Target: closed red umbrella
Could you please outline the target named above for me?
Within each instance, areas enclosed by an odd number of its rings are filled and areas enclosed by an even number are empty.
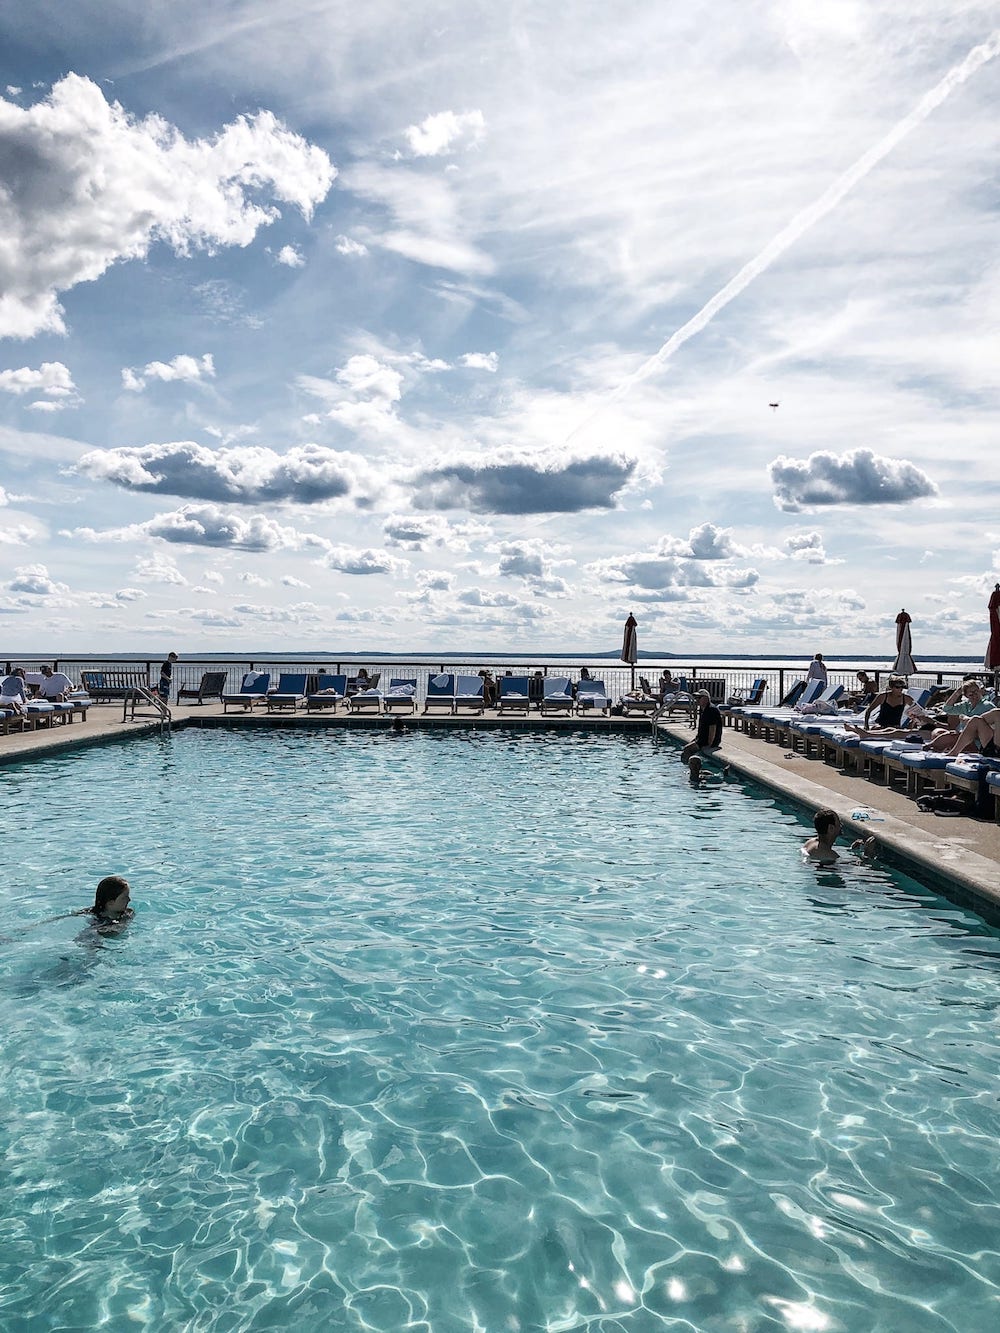
[[[910,628],[911,618],[904,608],[896,618],[896,635],[897,655],[895,663],[892,669],[893,673],[907,677],[915,673],[917,669],[911,654],[911,635]]]
[[[633,688],[635,681],[635,665],[638,659],[637,638],[637,621],[631,612],[625,624],[622,650],[620,657],[622,661],[630,664],[632,669],[631,677]]]
[[[984,661],[986,669],[1000,670],[1000,583],[998,583],[990,597],[988,605],[990,628],[990,637]]]

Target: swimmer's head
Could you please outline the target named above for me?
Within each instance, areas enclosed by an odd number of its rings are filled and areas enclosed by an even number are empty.
[[[120,916],[128,909],[130,898],[130,885],[123,876],[112,875],[105,877],[98,883],[92,913],[98,916]]]
[[[827,836],[830,832],[838,830],[842,824],[839,815],[831,809],[822,809],[816,812],[813,822],[817,835],[821,837]]]

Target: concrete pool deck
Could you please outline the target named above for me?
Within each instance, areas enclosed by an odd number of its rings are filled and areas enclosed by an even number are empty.
[[[840,770],[816,758],[788,754],[783,748],[726,728],[723,748],[734,774],[750,778],[812,811],[829,805],[839,812],[850,836],[875,835],[893,863],[936,888],[955,886],[962,892],[1000,908],[1000,824],[968,818],[944,818],[919,811],[914,801],[902,792]],[[148,718],[123,723],[120,705],[93,705],[86,720],[37,731],[0,736],[0,772],[7,763],[28,762],[52,754],[131,736],[157,734],[160,724]],[[652,736],[649,717],[501,716],[489,709],[480,715],[404,714],[404,721],[415,729],[456,729],[479,728],[580,730]],[[384,715],[337,713],[224,713],[218,704],[173,708],[174,728],[223,726],[234,729],[280,727],[384,729],[390,722]],[[659,736],[684,744],[692,737],[687,722],[660,720]],[[679,783],[687,779],[679,761],[667,770]],[[850,813],[863,807],[869,812],[869,820],[851,820]]]

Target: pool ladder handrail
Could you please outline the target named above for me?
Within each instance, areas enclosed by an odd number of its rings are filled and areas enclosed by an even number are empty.
[[[123,722],[127,720],[135,720],[136,716],[135,708],[138,701],[151,705],[159,724],[160,734],[169,734],[171,729],[172,715],[170,708],[156,691],[148,687],[136,686],[130,692],[123,702]]]

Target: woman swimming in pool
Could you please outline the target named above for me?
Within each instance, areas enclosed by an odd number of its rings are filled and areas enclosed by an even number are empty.
[[[94,904],[91,908],[85,909],[85,913],[93,916],[98,921],[105,923],[116,923],[128,920],[134,916],[134,912],[129,905],[130,901],[130,885],[123,876],[111,875],[103,878],[97,885]]]

